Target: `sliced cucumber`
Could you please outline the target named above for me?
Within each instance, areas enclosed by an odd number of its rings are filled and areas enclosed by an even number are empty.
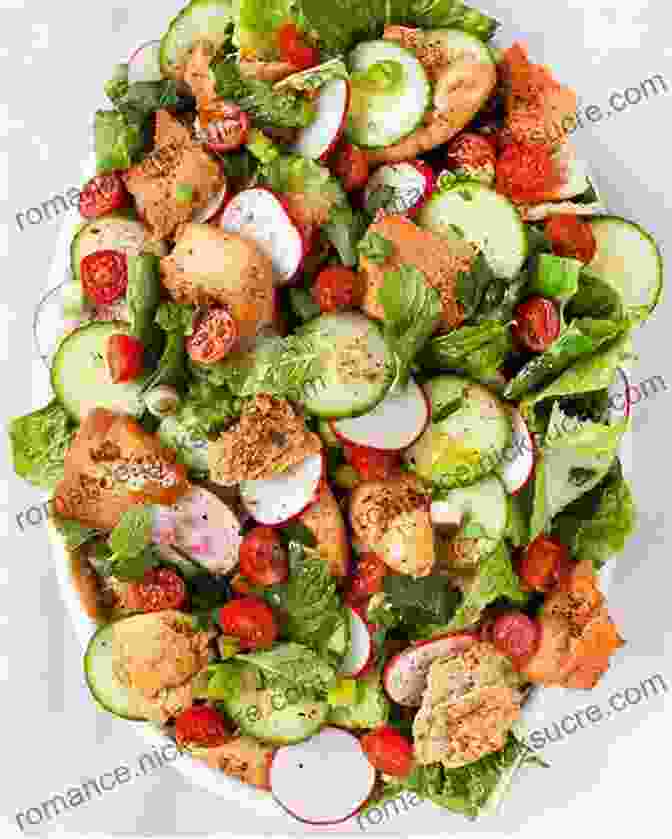
[[[112,641],[115,624],[111,623],[99,628],[90,641],[85,654],[84,661],[85,676],[90,692],[99,704],[106,710],[120,717],[130,720],[138,720],[142,718],[134,716],[130,713],[130,698],[129,691],[117,678],[113,670]]]
[[[510,416],[503,403],[485,387],[458,376],[446,375],[432,380],[424,385],[432,405],[433,420],[418,441],[404,453],[404,458],[412,470],[425,480],[443,488],[451,488],[473,484],[492,472],[501,464],[503,453],[512,439],[512,430]]]
[[[297,688],[283,685],[258,691],[254,693],[245,692],[226,702],[227,713],[237,722],[242,732],[263,742],[278,746],[294,744],[307,739],[317,733],[327,720],[329,709],[327,702],[311,701],[301,697]]]
[[[161,42],[160,51],[160,62],[163,75],[172,79],[178,74],[180,67],[197,41],[206,40],[214,46],[215,51],[219,51],[231,36],[233,25],[233,0],[193,0],[190,4],[179,13],[171,23]]]
[[[618,293],[628,313],[643,320],[649,316],[661,298],[663,286],[663,263],[661,253],[654,239],[638,225],[619,217],[609,216],[594,217],[590,222],[597,246],[596,256],[586,267],[586,272],[597,276]]]
[[[353,83],[350,110],[345,132],[351,140],[361,146],[376,148],[392,145],[415,130],[422,122],[425,114],[431,105],[431,86],[425,70],[419,60],[409,51],[391,41],[379,40],[359,44],[349,56],[350,72],[364,74],[374,65],[391,62],[402,67],[404,79],[390,90],[360,83]]]
[[[80,281],[80,266],[83,259],[95,251],[104,250],[118,251],[131,256],[138,256],[143,250],[161,257],[167,253],[167,248],[163,243],[149,242],[147,229],[139,220],[123,213],[115,213],[89,222],[79,230],[72,241],[71,250],[71,266],[74,278]]]
[[[134,417],[141,417],[145,410],[142,389],[146,379],[144,375],[132,381],[123,383],[113,383],[110,379],[106,363],[106,347],[108,339],[114,334],[129,334],[129,324],[121,321],[89,323],[77,329],[65,337],[55,353],[51,371],[52,388],[58,399],[73,419],[79,422],[94,408],[106,408],[114,412],[128,414]]]
[[[319,353],[322,366],[320,379],[311,385],[303,400],[306,409],[315,416],[337,418],[358,416],[369,412],[383,399],[393,382],[395,373],[395,361],[377,325],[360,313],[326,314],[302,327],[301,334],[311,336]]]
[[[431,509],[432,521],[437,525],[439,557],[453,567],[472,567],[494,550],[506,533],[509,520],[509,507],[507,493],[497,477],[489,477],[471,486],[453,489],[434,502]]]
[[[461,230],[467,240],[477,245],[482,251],[492,271],[500,278],[511,279],[519,273],[528,255],[528,240],[523,222],[516,208],[508,199],[482,184],[475,181],[459,181],[453,185],[441,188],[429,199],[418,215],[418,225],[440,235],[455,236],[455,225]]]
[[[357,680],[358,701],[352,705],[332,707],[329,712],[329,723],[342,727],[355,730],[370,729],[386,724],[389,716],[390,704],[382,688],[378,682],[369,678]]]

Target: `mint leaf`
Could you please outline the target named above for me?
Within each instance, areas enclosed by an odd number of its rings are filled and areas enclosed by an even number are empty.
[[[459,600],[459,594],[450,587],[449,583],[445,578],[432,576],[418,579],[399,575],[389,575],[384,578],[383,587],[387,607],[400,614],[405,624],[415,625],[422,623],[447,623],[454,614]]]
[[[301,690],[311,690],[320,693],[326,692],[335,682],[336,674],[333,668],[319,657],[314,651],[301,644],[291,642],[278,645],[271,650],[247,654],[236,654],[235,659],[257,667],[267,680],[281,679],[295,686]]]
[[[25,416],[12,420],[9,430],[14,469],[17,475],[41,488],[53,489],[63,476],[65,454],[73,438],[75,429],[61,405],[54,399],[48,406]]]
[[[135,557],[142,553],[151,543],[152,532],[155,512],[155,508],[150,505],[137,505],[123,513],[120,522],[113,530],[108,540],[108,545],[115,555],[126,557]]]
[[[379,301],[384,311],[384,330],[386,339],[397,360],[397,381],[402,387],[407,383],[411,364],[438,326],[443,311],[440,295],[426,280],[424,274],[414,267],[404,264],[396,271],[386,273],[378,294]]]

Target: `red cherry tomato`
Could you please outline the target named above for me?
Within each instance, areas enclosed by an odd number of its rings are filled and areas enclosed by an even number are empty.
[[[193,361],[204,364],[212,364],[222,359],[231,351],[238,339],[238,329],[235,321],[228,311],[222,308],[212,308],[198,323],[192,335],[187,338],[186,345],[187,352]]]
[[[83,291],[96,305],[109,305],[123,296],[126,292],[128,277],[127,258],[125,253],[109,250],[103,250],[91,253],[82,260],[80,266],[80,272]]]
[[[240,572],[244,578],[254,585],[268,586],[285,582],[289,575],[289,567],[287,553],[276,531],[266,526],[258,526],[249,532],[244,538],[239,550],[239,564]]]
[[[396,452],[385,452],[362,446],[358,446],[346,442],[343,444],[345,457],[348,463],[359,473],[363,480],[384,480],[390,477],[398,463],[398,456]]]
[[[586,264],[590,263],[594,258],[597,248],[596,241],[590,223],[574,215],[568,214],[559,214],[551,217],[547,220],[545,227],[545,234],[551,243],[555,254],[559,256],[575,258]]]
[[[536,651],[540,636],[540,628],[538,623],[526,615],[520,612],[508,612],[498,617],[494,622],[492,629],[492,642],[499,651],[513,659],[514,663],[519,663],[527,659]]]
[[[561,178],[555,167],[550,151],[541,144],[525,144],[512,142],[505,147],[496,163],[496,189],[516,203],[534,203],[542,200],[544,195],[561,184]]]
[[[129,200],[129,195],[121,177],[117,172],[97,175],[84,186],[79,198],[79,211],[83,218],[92,219],[108,214],[127,205]]]
[[[347,308],[351,308],[355,306],[359,295],[358,290],[359,284],[357,275],[351,269],[339,266],[332,266],[321,271],[313,287],[313,297],[319,305],[322,312],[332,312]]]
[[[234,151],[244,144],[247,140],[251,124],[248,114],[235,104],[227,103],[222,103],[210,110],[199,112],[199,121],[201,130],[199,137],[205,142],[212,151],[223,153]]]
[[[483,136],[475,133],[467,132],[458,136],[449,144],[446,155],[448,167],[457,173],[471,177],[482,178],[490,182],[494,181],[496,162],[496,155],[493,143]]]
[[[406,777],[410,772],[413,765],[413,748],[408,739],[391,726],[383,726],[363,736],[360,741],[363,750],[372,766],[377,770],[385,774],[397,777]]]
[[[363,188],[367,183],[369,175],[369,167],[368,158],[365,152],[357,146],[349,143],[343,143],[335,152],[331,162],[331,168],[334,174],[340,179],[344,189],[348,192]]]
[[[146,572],[142,581],[129,583],[127,587],[124,598],[125,605],[130,609],[146,613],[162,611],[168,609],[179,609],[185,604],[187,597],[186,585],[180,576],[171,570],[163,569],[153,569]]]
[[[278,628],[271,608],[261,599],[254,597],[246,597],[231,601],[220,609],[219,617],[221,626],[225,634],[239,638],[241,649],[246,650],[253,650],[271,647],[278,635]]]
[[[514,336],[524,347],[533,352],[543,352],[556,340],[560,332],[561,324],[559,313],[553,301],[539,296],[530,298],[518,306],[515,313],[515,321],[512,330]]]
[[[383,586],[383,581],[388,572],[388,567],[377,554],[368,552],[361,556],[358,563],[357,570],[347,595],[348,605],[355,605],[360,604],[373,595],[381,591]]]
[[[129,382],[137,378],[143,371],[144,346],[138,339],[124,334],[111,335],[107,342],[106,353],[106,359],[111,381],[115,383]]]
[[[528,588],[542,592],[548,592],[557,584],[571,565],[568,548],[558,540],[541,534],[526,547],[518,564],[517,569],[522,581]]]
[[[277,34],[278,47],[282,60],[291,64],[298,70],[305,70],[319,63],[320,57],[319,50],[306,44],[302,34],[295,24],[287,23],[280,27]]]
[[[204,705],[190,707],[178,715],[175,721],[175,738],[179,746],[190,744],[206,747],[214,747],[224,744],[232,737],[225,722],[219,713],[212,707]]]

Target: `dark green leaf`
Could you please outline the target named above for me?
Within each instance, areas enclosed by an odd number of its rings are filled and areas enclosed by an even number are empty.
[[[358,248],[360,255],[365,257],[375,263],[383,264],[393,253],[394,249],[393,244],[383,236],[373,231],[369,230],[359,244]]]
[[[393,610],[399,612],[404,622],[410,625],[429,622],[446,623],[452,618],[459,601],[459,594],[449,587],[448,581],[441,577],[414,578],[401,575],[389,575],[384,578],[383,589],[387,602]]]
[[[53,489],[63,476],[65,454],[74,436],[75,427],[58,401],[54,399],[47,407],[11,421],[9,431],[14,469],[17,475],[41,488]]]
[[[463,307],[465,320],[469,320],[478,310],[486,290],[493,282],[495,278],[482,252],[479,252],[469,272],[459,272],[456,282],[456,299]]]
[[[108,542],[109,546],[113,553],[129,557],[134,557],[138,555],[151,543],[151,539],[155,513],[155,508],[150,505],[136,505],[122,514],[120,522],[111,533]]]

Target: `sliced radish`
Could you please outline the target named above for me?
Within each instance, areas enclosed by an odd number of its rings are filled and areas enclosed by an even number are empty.
[[[229,233],[236,233],[254,240],[262,251],[267,254],[273,263],[276,285],[281,286],[289,283],[301,267],[305,251],[303,238],[297,226],[292,220],[280,198],[268,189],[262,188],[252,188],[241,192],[228,203],[221,217],[220,226]]]
[[[281,807],[298,820],[307,824],[320,825],[339,824],[354,816],[371,795],[376,779],[376,772],[365,755],[357,738],[349,732],[333,727],[327,727],[314,736],[298,744],[280,748],[274,756],[270,771],[270,783],[272,795]]]
[[[405,214],[413,217],[421,208],[434,189],[435,183],[435,176],[431,168],[423,161],[407,161],[399,163],[383,165],[372,174],[365,188],[364,195],[365,208],[374,215],[380,210],[387,214]]]
[[[132,55],[128,63],[128,78],[129,84],[140,82],[157,82],[163,79],[160,64],[160,52],[161,42],[157,40],[148,42],[139,47]]]
[[[228,194],[228,187],[224,186],[219,192],[214,195],[203,208],[195,211],[192,217],[193,222],[199,224],[203,224],[213,219],[222,208],[227,200]]]
[[[433,661],[438,658],[456,655],[469,648],[476,640],[474,635],[462,633],[445,636],[418,643],[396,655],[387,663],[383,675],[383,685],[389,697],[397,704],[410,707],[420,706],[426,685],[428,672]]]
[[[345,441],[353,444],[386,451],[398,451],[408,448],[422,435],[430,419],[431,411],[427,397],[421,387],[412,379],[404,390],[393,390],[369,413],[359,417],[331,421],[331,426],[336,436]]]
[[[171,507],[159,507],[155,520],[153,538],[157,543],[172,545],[182,550],[194,561],[216,574],[227,574],[235,568],[238,562],[239,547],[242,541],[241,526],[237,517],[227,505],[213,493],[201,487],[194,487]]]
[[[296,466],[280,474],[268,479],[245,481],[240,484],[240,493],[242,502],[246,510],[258,523],[273,526],[281,525],[299,516],[317,499],[324,470],[324,459],[321,453],[309,457]]]
[[[350,101],[350,83],[342,79],[335,79],[328,82],[321,88],[317,97],[314,101],[316,112],[316,117],[310,125],[300,130],[299,134],[292,147],[293,152],[307,158],[315,160],[325,160],[331,153],[339,142],[345,127]]]
[[[364,672],[371,658],[373,651],[373,646],[370,632],[365,622],[359,614],[351,608],[347,606],[350,628],[350,646],[341,666],[341,673],[346,676],[355,677]]]
[[[533,474],[535,462],[535,449],[533,440],[526,423],[519,411],[515,407],[510,407],[513,435],[511,445],[504,451],[502,464],[498,472],[508,494],[517,494],[525,487]]]

